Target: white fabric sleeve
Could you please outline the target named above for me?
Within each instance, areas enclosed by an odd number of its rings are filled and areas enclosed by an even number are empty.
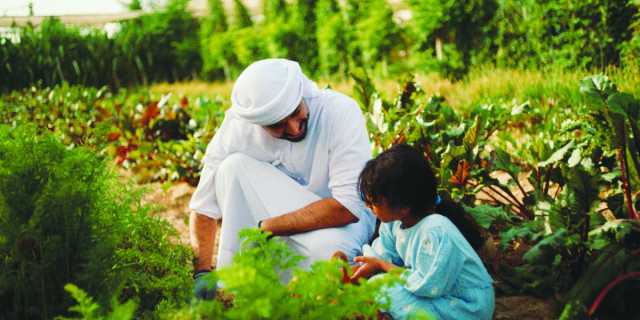
[[[370,215],[359,195],[357,188],[358,177],[365,164],[371,157],[371,149],[366,128],[365,120],[359,107],[356,102],[349,98],[335,100],[342,105],[332,106],[333,116],[330,123],[329,139],[330,143],[329,152],[329,189],[333,197],[359,219],[365,218],[365,215]]]
[[[231,137],[227,137],[232,133],[229,127],[232,120],[226,115],[221,125],[216,132],[208,146],[203,161],[203,169],[201,170],[199,183],[189,203],[189,208],[197,213],[205,215],[211,218],[218,219],[223,216],[217,202],[215,184],[215,177],[219,166],[230,152],[227,141]]]

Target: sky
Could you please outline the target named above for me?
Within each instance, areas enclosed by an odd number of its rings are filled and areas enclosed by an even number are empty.
[[[0,16],[25,16],[29,14],[28,3],[33,2],[34,15],[57,15],[80,14],[111,14],[125,12],[127,11],[126,4],[129,0],[0,0]]]

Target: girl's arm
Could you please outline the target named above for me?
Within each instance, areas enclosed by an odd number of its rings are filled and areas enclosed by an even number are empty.
[[[379,230],[379,237],[374,240],[371,245],[363,245],[362,256],[374,257],[384,261],[388,261],[393,264],[403,266],[404,262],[396,250],[395,245],[395,238],[392,231],[393,225],[392,223],[381,223]]]
[[[351,282],[357,282],[361,278],[369,278],[374,275],[382,272],[386,273],[393,269],[400,268],[392,263],[386,261],[375,257],[362,256],[354,257],[354,261],[362,264],[354,267],[354,272],[351,278]]]
[[[380,272],[386,272],[403,264],[402,260],[395,248],[395,239],[392,232],[393,224],[391,223],[384,223],[380,225],[379,233],[379,237],[374,240],[370,247],[368,244],[363,247],[363,256],[354,258],[354,261],[362,264],[353,268],[354,272],[351,278],[351,282],[356,282],[361,278],[368,278]]]
[[[419,296],[433,298],[439,297],[452,291],[464,264],[464,256],[460,249],[456,247],[446,229],[437,227],[432,229],[424,235],[414,252],[415,258],[415,265],[404,273],[403,277],[406,281],[405,288],[411,292]]]

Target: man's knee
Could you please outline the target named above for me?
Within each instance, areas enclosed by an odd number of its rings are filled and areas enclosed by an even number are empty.
[[[246,171],[246,164],[250,161],[257,161],[243,153],[234,153],[226,157],[224,160],[223,160],[218,168],[217,175],[231,175],[233,176]]]

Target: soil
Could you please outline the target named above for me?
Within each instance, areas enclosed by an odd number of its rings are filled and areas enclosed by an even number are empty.
[[[520,320],[557,319],[557,314],[554,310],[553,305],[550,301],[546,301],[542,299],[530,296],[522,295],[524,296],[509,296],[497,297],[496,300],[494,319],[499,320]]]
[[[190,246],[188,221],[189,215],[188,203],[195,188],[186,183],[174,183],[169,188],[163,189],[161,184],[156,183],[146,185],[149,191],[143,200],[147,203],[159,206],[159,208],[154,214],[166,220],[174,226],[180,235],[178,240],[186,246]],[[554,308],[552,300],[546,300],[531,296],[523,295],[517,296],[500,296],[496,297],[496,307],[494,317],[497,320],[516,320],[553,319],[557,318],[557,313]],[[216,257],[214,248],[214,258]]]

